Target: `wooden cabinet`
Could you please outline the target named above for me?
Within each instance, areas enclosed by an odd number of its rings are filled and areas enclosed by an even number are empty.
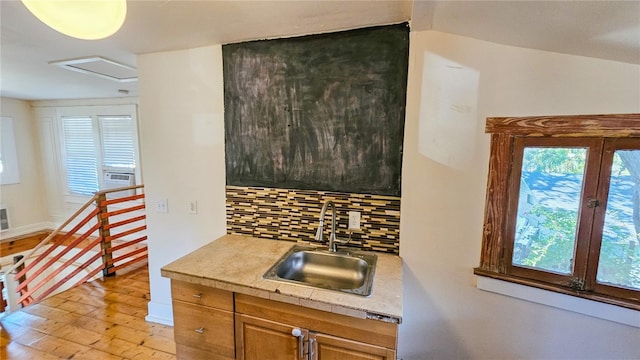
[[[236,353],[238,359],[251,360],[261,360],[265,359],[280,360],[301,360],[306,359],[307,351],[305,347],[305,340],[308,339],[308,331],[297,328],[292,326],[240,314],[236,314]]]
[[[395,350],[320,333],[310,332],[309,330],[236,313],[236,349],[237,358],[243,360],[261,360],[265,359],[276,360],[395,360]]]
[[[395,360],[398,325],[375,320],[362,319],[270,300],[172,280],[175,338],[178,359],[293,360]]]
[[[247,360],[260,360],[264,359],[277,360],[395,360],[395,350],[319,333],[310,332],[309,330],[236,313],[236,353],[238,359]]]
[[[239,360],[274,359],[301,360],[394,360],[396,355],[397,333],[397,325],[373,320],[360,319],[351,317],[245,295],[236,294],[236,355]]]
[[[313,360],[395,360],[396,352],[392,349],[382,347],[323,334],[311,333],[309,336],[311,348],[309,358]]]
[[[233,293],[198,285],[172,280],[172,289],[174,320],[174,334],[178,359],[209,359],[220,360],[235,359],[235,354],[233,302]]]

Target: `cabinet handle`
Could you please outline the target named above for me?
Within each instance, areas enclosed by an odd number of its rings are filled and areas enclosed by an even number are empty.
[[[193,330],[197,333],[200,334],[204,334],[205,330],[203,327],[200,327],[200,328]]]
[[[198,294],[193,294],[193,297],[199,299],[203,298],[202,297],[202,293],[196,293]]]
[[[298,359],[302,360],[304,357],[304,334],[303,334],[301,329],[299,328],[293,328],[291,332],[293,336],[298,338],[299,357]]]
[[[309,359],[314,360],[314,359],[315,348],[314,350],[315,345],[314,338],[310,337],[309,340]]]

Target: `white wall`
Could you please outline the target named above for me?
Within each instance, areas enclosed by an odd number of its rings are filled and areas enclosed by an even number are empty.
[[[1,116],[12,117],[16,149],[19,165],[20,183],[16,184],[2,185],[0,189],[0,203],[9,209],[9,217],[11,229],[3,232],[2,237],[13,236],[11,235],[27,232],[32,228],[37,229],[43,223],[48,222],[45,194],[39,160],[39,151],[37,139],[37,132],[29,103],[25,101],[6,98],[1,98]]]
[[[499,359],[514,358],[547,359],[604,359],[637,358],[640,353],[640,329],[479,290],[475,286],[473,270],[479,263],[489,151],[489,135],[484,134],[484,118],[491,116],[507,116],[622,113],[640,112],[640,66],[500,45],[432,31],[411,33],[411,46],[403,170],[400,249],[404,262],[404,323],[400,326],[399,355],[404,359]],[[436,156],[427,141],[438,141]],[[430,130],[419,138],[420,129]],[[423,73],[429,82],[423,83]]]
[[[138,59],[139,87],[140,139],[147,206],[147,216],[151,297],[147,320],[165,323],[172,323],[170,281],[160,276],[161,267],[215,239],[225,233],[225,182],[222,53],[219,45],[180,51],[141,55]],[[168,213],[155,212],[155,202],[162,198],[168,199]],[[190,200],[197,200],[197,215],[187,213]]]

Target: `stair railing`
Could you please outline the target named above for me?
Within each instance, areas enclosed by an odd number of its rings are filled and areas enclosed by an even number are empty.
[[[4,289],[5,288],[4,283],[4,278],[1,278],[0,281],[0,313],[3,313],[7,307],[7,302],[3,295]]]
[[[25,256],[3,273],[2,280],[7,293],[5,310],[12,312],[33,302],[38,302],[64,286],[73,287],[83,283],[94,277],[101,271],[104,277],[116,275],[116,271],[148,258],[145,233],[146,227],[145,220],[144,185],[133,186],[99,191],[67,220],[44,239]],[[108,199],[106,195],[140,189],[138,194]],[[72,224],[76,224],[69,231],[64,230]],[[0,306],[4,299],[0,295]],[[94,209],[85,213],[93,205]]]

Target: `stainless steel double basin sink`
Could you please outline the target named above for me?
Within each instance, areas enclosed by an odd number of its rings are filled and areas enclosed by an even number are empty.
[[[340,250],[336,252],[332,252],[315,248],[296,245],[280,259],[264,274],[263,278],[267,279],[332,290],[364,296],[369,296],[371,293],[377,258],[376,254],[360,251]]]

